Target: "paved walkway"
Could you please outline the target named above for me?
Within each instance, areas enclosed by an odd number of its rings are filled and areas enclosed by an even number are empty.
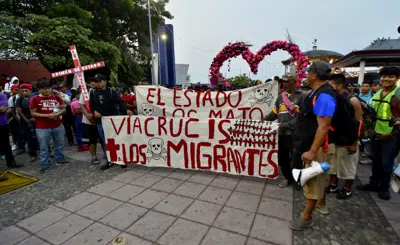
[[[303,232],[291,232],[288,225],[293,216],[298,216],[302,209],[302,194],[289,188],[283,189],[276,186],[277,180],[268,180],[195,171],[130,166],[126,169],[115,167],[104,172],[88,164],[88,153],[75,153],[72,149],[66,149],[67,155],[75,159],[74,163],[67,167],[56,167],[44,175],[39,174],[39,163],[28,165],[22,171],[41,178],[40,183],[0,196],[2,211],[0,234],[0,245],[81,245],[85,244],[110,245],[113,238],[119,235],[126,236],[129,245],[165,244],[178,245],[202,244],[257,245],[280,244],[284,245],[299,244],[352,244],[400,244],[400,240],[395,231],[399,232],[399,196],[394,196],[390,202],[381,202],[369,194],[356,192],[352,198],[346,201],[339,201],[333,196],[329,196],[328,202],[332,213],[328,216],[315,215],[316,226]],[[369,166],[360,166],[361,181],[367,174]],[[22,156],[18,161],[24,161],[27,156]]]

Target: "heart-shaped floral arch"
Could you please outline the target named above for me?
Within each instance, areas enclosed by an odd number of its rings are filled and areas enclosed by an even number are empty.
[[[220,74],[220,69],[225,61],[238,56],[241,55],[246,61],[250,67],[251,71],[257,75],[259,63],[266,57],[276,50],[281,49],[287,51],[297,63],[296,66],[296,71],[298,78],[298,86],[300,85],[300,81],[306,76],[305,69],[308,65],[308,58],[300,51],[299,47],[295,44],[280,40],[276,40],[278,41],[273,41],[265,45],[255,54],[249,50],[250,45],[243,42],[230,43],[226,46],[223,49],[214,59],[211,65],[210,69],[211,81],[212,85],[216,85],[219,79],[225,79],[221,73]]]

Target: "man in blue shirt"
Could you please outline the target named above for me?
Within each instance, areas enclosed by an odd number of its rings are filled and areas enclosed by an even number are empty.
[[[362,100],[369,104],[372,97],[371,88],[371,83],[369,81],[365,81],[362,83],[361,90],[359,96]]]
[[[298,146],[300,151],[304,152],[301,157],[305,164],[305,168],[310,168],[313,161],[320,162],[328,161],[326,152],[324,148],[328,134],[335,111],[336,107],[336,93],[333,89],[327,82],[331,71],[329,63],[321,61],[315,61],[309,66],[307,80],[309,85],[313,90],[301,106],[300,111],[296,125],[296,136],[301,143]],[[294,230],[302,230],[313,225],[313,221],[311,215],[314,208],[322,214],[328,214],[329,212],[325,205],[325,189],[329,183],[329,175],[325,173],[308,180],[305,184],[303,189],[306,200],[306,206],[301,216],[290,224],[290,228]]]

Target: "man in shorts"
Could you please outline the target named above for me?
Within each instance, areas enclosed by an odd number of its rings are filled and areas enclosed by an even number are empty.
[[[311,167],[312,161],[323,162],[328,160],[327,151],[324,151],[324,146],[335,111],[336,107],[336,92],[327,82],[331,71],[329,63],[321,61],[316,61],[309,67],[307,79],[309,85],[314,91],[305,99],[300,108],[300,112],[297,118],[295,137],[300,141],[298,147],[301,152],[304,152],[301,157],[302,160],[305,164],[305,168]],[[329,212],[325,205],[325,189],[329,183],[329,177],[325,172],[307,181],[304,186],[304,195],[306,199],[305,208],[301,216],[290,224],[290,229],[301,231],[308,227],[313,226],[313,221],[311,215],[314,208],[322,214],[328,214]]]
[[[93,114],[89,111],[86,105],[83,94],[82,92],[80,96],[79,102],[82,112],[82,125],[83,123],[82,130],[82,141],[83,143],[88,145],[89,147],[89,152],[91,155],[91,164],[96,165],[98,165],[100,162],[97,157],[97,142],[100,141],[105,156],[105,150],[104,145],[99,136],[95,118]],[[94,82],[92,81],[88,92],[93,89],[94,85]]]

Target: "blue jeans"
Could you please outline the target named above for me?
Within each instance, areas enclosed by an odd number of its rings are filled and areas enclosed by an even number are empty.
[[[102,124],[100,123],[101,124],[97,124],[98,133],[100,138],[102,142],[102,148],[105,155],[106,155],[106,144],[104,130]]]
[[[74,119],[75,124],[75,128],[76,132],[75,131],[76,136],[76,140],[79,148],[83,146],[82,137],[83,127],[82,120],[82,116],[76,116]]]
[[[372,175],[370,179],[371,184],[379,187],[379,191],[389,191],[390,183],[392,175],[393,168],[398,149],[397,146],[397,138],[393,137],[383,140],[377,140],[375,135],[371,138],[372,158]]]
[[[64,137],[65,131],[63,125],[60,125],[60,126],[56,128],[42,129],[36,129],[36,133],[40,148],[40,159],[43,166],[44,167],[48,167],[51,165],[50,162],[50,155],[49,148],[51,137],[53,141],[55,148],[54,156],[56,161],[61,161],[65,160],[65,157],[63,152],[64,146]]]

